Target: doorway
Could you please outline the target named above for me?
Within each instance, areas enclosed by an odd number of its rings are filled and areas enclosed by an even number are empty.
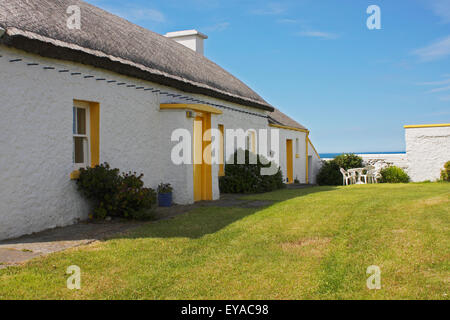
[[[313,165],[313,161],[312,156],[308,156],[308,183],[311,184],[313,183],[314,171]]]
[[[198,113],[194,120],[193,135],[193,160],[194,162],[193,167],[194,201],[196,202],[206,200],[212,200],[212,177],[211,154],[211,136],[210,132],[211,126],[211,113]]]
[[[287,161],[286,159],[287,175],[287,182],[288,184],[292,184],[294,182],[293,175],[293,141],[289,139],[287,139],[286,142],[286,153]]]

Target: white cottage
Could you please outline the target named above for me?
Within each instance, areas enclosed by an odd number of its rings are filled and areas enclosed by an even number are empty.
[[[273,107],[242,82],[203,56],[203,42],[206,36],[193,30],[159,35],[79,0],[8,0],[0,3],[0,90],[1,94],[0,179],[0,239],[10,238],[54,227],[67,225],[87,217],[89,210],[87,202],[79,195],[74,182],[79,168],[106,162],[125,171],[143,172],[145,184],[154,188],[161,182],[171,183],[174,188],[174,201],[179,204],[187,204],[195,201],[220,199],[218,178],[223,171],[223,165],[175,165],[171,160],[171,149],[176,142],[171,141],[171,135],[176,128],[188,129],[196,145],[200,140],[201,152],[206,147],[201,141],[202,132],[210,128],[254,130],[273,128],[280,129],[280,165],[287,182],[315,183],[315,173],[319,165],[319,157],[309,139],[308,130]],[[70,29],[67,23],[67,8],[75,5],[81,9],[81,29]],[[250,142],[248,148],[255,148]]]
[[[309,130],[274,107],[274,111],[268,113],[269,127],[279,129],[280,141],[280,165],[286,183],[290,184],[296,181],[306,184],[315,184],[317,174],[321,166],[320,156],[309,138]]]

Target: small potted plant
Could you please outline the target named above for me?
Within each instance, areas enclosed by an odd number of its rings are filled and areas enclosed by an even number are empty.
[[[172,195],[173,189],[171,185],[162,183],[158,186],[157,190],[158,194],[158,205],[161,207],[171,207],[172,205]]]

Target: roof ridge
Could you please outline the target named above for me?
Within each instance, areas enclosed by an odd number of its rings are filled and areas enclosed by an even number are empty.
[[[274,111],[273,111],[268,114],[269,120],[269,121],[272,120],[276,124],[291,127],[301,129],[307,129],[307,128],[299,123],[291,117],[287,115],[281,111],[277,108],[274,108]]]

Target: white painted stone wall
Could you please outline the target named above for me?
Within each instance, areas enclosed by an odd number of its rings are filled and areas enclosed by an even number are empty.
[[[429,180],[433,181],[440,178],[440,172],[446,162],[450,160],[450,126],[446,127],[407,128],[406,129],[406,144],[408,163],[409,168],[408,173],[413,181],[417,182]]]
[[[286,140],[291,139],[293,142],[293,178],[298,180],[302,183],[306,183],[306,160],[307,162],[306,153],[306,133],[292,130],[283,129],[279,129],[280,145],[280,166],[283,174],[283,178],[286,183],[287,175],[287,167],[286,144]],[[296,139],[298,139],[298,149],[296,146]],[[298,153],[299,158],[295,157]],[[271,129],[277,129],[276,127]]]
[[[405,154],[398,153],[396,154],[357,154],[357,156],[360,156],[363,160],[363,164],[367,164],[370,162],[376,162],[378,161],[403,168],[407,168],[408,164],[407,159],[407,155]],[[321,160],[325,161],[329,161],[334,159],[332,158],[324,158]]]
[[[309,143],[308,151],[309,155],[311,158],[311,164],[310,164],[308,169],[309,173],[309,183],[312,184],[316,184],[317,182],[317,175],[319,171],[322,166],[322,161],[319,156],[314,149],[313,144]]]
[[[267,118],[259,117],[254,116],[242,113],[224,110],[224,113],[221,115],[212,115],[211,127],[218,129],[219,124],[224,125],[224,130],[231,129],[242,129],[245,131],[250,130],[254,130],[257,132],[261,129],[268,129]],[[219,169],[219,165],[213,165],[212,171],[213,182],[212,180],[213,192],[213,199],[216,200],[220,198],[219,184],[218,181]],[[249,111],[263,115],[265,112],[254,111],[256,110],[241,106],[230,104],[226,104],[235,107],[239,107],[240,109]],[[224,141],[225,145],[227,142],[227,138],[225,133]],[[226,147],[223,152],[226,153]],[[218,101],[215,103],[219,103]]]
[[[14,50],[0,47],[0,75],[1,109],[0,126],[3,132],[0,138],[0,190],[0,239],[13,237],[54,227],[67,225],[86,218],[89,212],[89,207],[85,200],[80,197],[74,182],[69,179],[69,174],[73,171],[72,158],[72,113],[73,99],[100,102],[100,159],[124,171],[134,171],[145,174],[144,180],[146,185],[154,188],[162,180],[166,180],[164,173],[171,165],[165,160],[165,149],[161,147],[159,134],[163,129],[159,107],[159,95],[107,83],[59,72],[64,69],[85,74],[139,84],[136,80],[101,70],[82,65],[56,61]],[[185,189],[185,183],[180,177],[181,181],[173,181],[175,189]],[[44,70],[43,66],[54,66],[58,70]],[[38,62],[40,66],[27,66],[28,62]],[[186,196],[181,195],[180,201],[187,202]],[[24,59],[17,62],[9,61],[18,58]],[[173,165],[173,171],[178,169]]]
[[[406,170],[408,169],[407,155],[399,153],[397,154],[358,154],[358,156],[362,157],[365,165],[373,165],[377,168],[382,168],[390,166],[396,166]]]
[[[193,120],[186,118],[185,111],[159,111],[161,99],[159,94],[95,80],[99,77],[177,93],[177,90],[85,65],[49,59],[0,46],[0,75],[1,109],[0,126],[3,130],[0,139],[0,239],[10,238],[55,227],[68,225],[86,218],[91,206],[79,195],[74,181],[69,180],[69,174],[73,171],[72,158],[72,108],[74,99],[100,102],[100,162],[107,162],[123,171],[143,172],[145,185],[154,188],[161,182],[171,183],[174,188],[174,202],[181,204],[193,203],[193,170],[191,165],[175,166],[170,159],[171,148],[177,143],[170,141],[172,131],[177,128],[187,128],[192,134]],[[212,116],[212,127],[216,129],[219,123],[228,128],[258,129],[267,127],[267,119],[233,111],[224,110],[224,115]],[[262,111],[200,95],[189,96],[264,115]],[[213,169],[213,198],[219,199],[218,177],[218,164]],[[53,66],[56,70],[43,70],[44,66]],[[58,70],[70,69],[69,73],[59,73]],[[83,75],[92,75],[96,78],[85,79]],[[39,66],[27,66],[31,63],[39,63]],[[24,60],[16,62],[9,61],[19,58]],[[83,74],[73,76],[74,71]]]
[[[240,112],[232,111],[224,109],[223,114],[219,115],[212,114],[211,119],[211,129],[218,129],[220,124],[224,126],[224,130],[231,129],[255,130],[257,132],[261,129],[268,129],[267,119],[264,111],[248,107],[201,95],[195,94],[190,94],[190,96],[197,99],[201,99],[213,104],[219,104],[260,115],[261,116],[256,116]],[[184,123],[181,127],[189,129],[192,137],[193,131],[194,119],[187,119],[185,110],[172,110],[162,112],[171,115],[171,116],[175,114],[179,117],[177,124]],[[219,164],[212,164],[212,186],[213,200],[220,200],[219,181],[218,177],[219,173]],[[185,166],[186,184],[189,190],[185,190],[188,199],[193,199],[193,166]],[[170,142],[170,136],[173,128],[169,126],[171,129],[164,135],[169,140],[164,143],[171,143],[172,147],[176,144]],[[174,93],[182,94],[183,92],[173,89],[169,90]],[[161,98],[163,99],[162,103],[167,103],[171,99]],[[225,145],[227,142],[226,137],[224,137]],[[168,148],[170,153],[171,148]],[[183,118],[185,120],[181,122]],[[170,159],[170,154],[168,156]]]

